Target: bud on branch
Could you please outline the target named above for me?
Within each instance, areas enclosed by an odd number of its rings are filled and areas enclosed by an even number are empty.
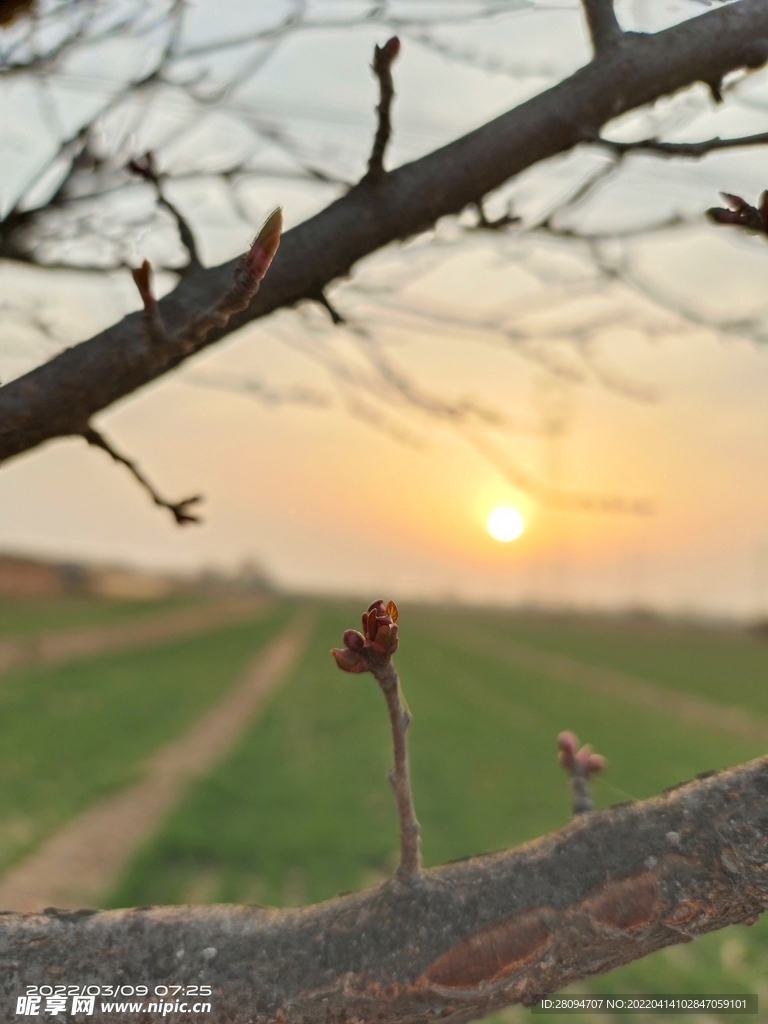
[[[384,694],[390,718],[394,752],[394,769],[390,772],[389,779],[395,793],[398,810],[401,852],[397,876],[402,880],[415,880],[421,876],[419,841],[420,830],[415,814],[410,784],[406,736],[411,717],[403,705],[399,679],[391,660],[399,645],[397,620],[399,616],[397,607],[392,600],[386,605],[380,600],[371,604],[362,617],[362,633],[350,628],[343,633],[344,648],[331,651],[339,669],[355,675],[368,671],[374,675]]]
[[[262,281],[270,266],[279,247],[283,225],[282,209],[278,207],[267,219],[252,244],[248,252],[242,257],[240,262],[244,271],[258,282]]]
[[[390,601],[385,608],[383,601],[376,601],[362,616],[363,634],[353,629],[346,630],[343,635],[344,649],[332,649],[332,653],[339,668],[349,673],[360,673],[387,666],[391,657],[399,646],[397,621],[398,609],[394,602]]]
[[[564,731],[558,735],[558,761],[569,774],[571,782],[573,814],[580,814],[593,810],[593,804],[587,784],[590,779],[606,767],[606,758],[593,752],[589,744],[579,747],[579,740],[572,732]]]
[[[728,204],[728,208],[710,208],[707,212],[708,217],[717,224],[735,224],[755,233],[768,234],[768,191],[764,191],[761,195],[758,208],[753,207],[740,197],[729,193],[721,193],[723,200]]]

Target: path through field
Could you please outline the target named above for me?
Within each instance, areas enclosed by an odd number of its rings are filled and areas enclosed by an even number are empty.
[[[468,626],[452,632],[452,637],[466,648],[497,657],[511,665],[533,671],[559,682],[587,687],[604,694],[675,718],[682,722],[743,738],[768,744],[768,720],[754,713],[748,713],[740,708],[722,705],[693,694],[671,689],[631,674],[582,661],[573,657],[545,650]]]
[[[0,906],[1,910],[34,911],[51,906],[62,908],[94,907],[112,887],[117,876],[135,852],[179,798],[190,781],[207,770],[227,752],[251,722],[262,704],[289,674],[304,647],[311,628],[311,613],[302,609],[281,634],[253,659],[239,679],[221,701],[184,734],[167,744],[149,760],[144,780],[86,810],[50,837],[26,859],[11,868],[0,881]]]
[[[270,599],[265,597],[226,598],[225,599],[185,608],[176,609],[122,623],[46,631],[29,637],[15,636],[0,639],[0,673],[35,664],[49,664],[147,645],[244,621],[266,608]]]

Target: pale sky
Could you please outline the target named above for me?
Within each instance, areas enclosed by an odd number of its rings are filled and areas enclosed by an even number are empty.
[[[511,204],[524,225],[502,234],[472,231],[472,215],[367,259],[330,294],[350,324],[335,329],[317,306],[285,311],[242,331],[99,416],[98,423],[172,499],[203,492],[205,524],[180,530],[150,502],[123,470],[79,440],[57,441],[0,469],[0,543],[4,549],[183,570],[258,562],[278,583],[294,589],[402,599],[415,597],[616,607],[643,606],[675,611],[746,616],[768,613],[768,242],[707,224],[702,213],[724,189],[754,201],[767,182],[765,150],[754,148],[687,163],[635,155],[610,176],[606,153],[583,149],[525,173],[488,204],[491,214]],[[318,22],[249,50],[259,69],[204,113],[174,85],[105,112],[98,130],[104,153],[153,148],[162,168],[176,176],[167,189],[199,231],[204,262],[215,263],[241,252],[268,211],[280,202],[290,227],[326,204],[340,188],[306,181],[295,170],[308,164],[350,180],[364,169],[373,124],[374,84],[368,67],[373,43],[387,40],[389,25],[345,23],[370,4],[311,4]],[[584,62],[587,52],[579,5],[521,2],[469,23],[402,25],[391,166],[428,151],[546,87]],[[0,371],[6,381],[139,305],[128,272],[50,271],[0,263],[0,302],[5,322]],[[726,103],[717,109],[702,86],[608,127],[606,136],[696,139],[768,130],[768,72],[734,77]],[[46,259],[173,257],[175,241],[171,227],[144,221],[123,240],[112,224],[151,211],[151,198],[139,186],[105,202],[107,242],[90,208],[75,224],[52,223],[39,244]],[[33,188],[52,151],[50,123],[35,124],[39,84],[17,77],[12,142],[3,152],[6,209]],[[69,129],[93,110],[118,62],[95,49],[67,65],[51,85]],[[249,18],[276,25],[290,5],[201,2],[191,7],[186,41],[236,33]],[[637,1],[617,5],[626,28],[649,29],[707,10],[694,0],[654,4]],[[559,508],[537,498],[528,477],[554,492],[642,501],[648,515]],[[501,504],[518,508],[527,522],[522,538],[505,545],[491,539],[484,526],[489,512]],[[208,60],[206,84],[214,91],[234,65]],[[590,237],[578,241],[541,230],[542,221],[559,207],[552,224]],[[231,189],[214,172],[246,163]],[[582,199],[565,207],[589,179],[597,183]],[[302,398],[301,402],[264,403],[265,395]],[[455,416],[469,405],[490,415]],[[478,11],[481,3],[442,7]],[[282,145],[264,142],[278,128]],[[122,73],[136,73],[128,53]],[[393,14],[414,11],[405,0]]]

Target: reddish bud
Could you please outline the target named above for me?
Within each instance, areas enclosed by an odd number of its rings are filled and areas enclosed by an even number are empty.
[[[156,305],[156,301],[152,292],[152,275],[151,264],[145,259],[140,267],[131,270],[133,279],[139,291],[145,309],[151,309]]]
[[[396,36],[389,39],[380,50],[382,56],[390,63],[396,58],[399,53],[401,46],[400,39]]]
[[[588,779],[605,768],[607,761],[602,755],[593,753],[591,745],[587,744],[580,747],[578,738],[572,732],[566,731],[559,734],[558,739],[558,761],[569,773],[581,775]]]
[[[729,193],[720,193],[729,208],[712,208],[707,211],[709,218],[719,224],[733,224],[744,227],[750,230],[764,233],[768,232],[768,203],[765,191],[761,196],[759,208],[753,207],[740,197]]]
[[[347,629],[343,635],[343,641],[346,648],[355,651],[359,651],[363,649],[365,645],[365,637],[355,629]]]
[[[363,653],[345,648],[343,649],[332,649],[331,652],[339,668],[347,673],[357,674],[368,670],[369,666],[368,660]]]
[[[251,274],[259,281],[263,280],[279,247],[283,225],[282,210],[279,206],[268,218],[265,222],[244,259]]]
[[[397,620],[398,614],[397,606],[391,601],[386,605],[380,600],[372,603],[362,616],[362,633],[350,628],[343,633],[344,650],[334,649],[332,653],[339,667],[344,671],[357,673],[382,667],[387,664],[399,645]]]
[[[557,740],[559,749],[558,760],[561,765],[568,769],[573,768],[575,754],[578,746],[578,738],[571,731],[564,731],[559,734]]]

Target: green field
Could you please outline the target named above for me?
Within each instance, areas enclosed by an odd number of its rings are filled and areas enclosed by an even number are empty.
[[[245,662],[274,634],[286,617],[287,609],[276,607],[264,613],[256,622],[219,629],[210,633],[130,651],[6,674],[0,680],[0,871],[25,853],[53,829],[101,797],[138,779],[143,759],[194,721],[223,694]]]
[[[200,602],[199,598],[182,595],[153,600],[111,600],[88,595],[73,595],[65,597],[35,598],[29,597],[13,598],[0,596],[0,637],[28,635],[45,631],[79,627],[109,625],[152,616]]]
[[[412,771],[426,864],[516,844],[562,824],[569,816],[567,785],[553,755],[557,732],[569,727],[610,758],[610,772],[594,786],[598,806],[648,796],[697,773],[745,760],[763,752],[756,743],[680,724],[664,715],[511,667],[493,653],[493,636],[507,636],[640,674],[658,684],[695,691],[703,675],[702,693],[714,699],[719,670],[723,702],[759,693],[768,665],[768,647],[737,631],[713,633],[682,627],[637,628],[634,624],[437,612],[407,608],[401,618],[403,641],[397,661],[414,721],[411,731]],[[387,722],[380,693],[370,677],[350,677],[338,672],[326,652],[356,618],[357,609],[325,605],[300,669],[233,753],[189,794],[135,861],[111,897],[111,905],[195,901],[250,901],[285,905],[318,900],[377,881],[393,868],[397,844],[394,808],[385,778],[390,759]],[[586,985],[594,991],[759,991],[768,997],[763,979],[768,928],[729,929],[686,947],[675,947]],[[490,640],[482,654],[465,649],[462,631],[467,622],[488,632]],[[733,651],[738,668],[738,686],[729,667]]]
[[[401,611],[402,645],[396,659],[414,721],[410,733],[413,785],[426,865],[519,843],[562,825],[570,815],[566,778],[554,759],[556,733],[568,727],[609,758],[609,769],[594,785],[597,806],[646,797],[702,771],[740,762],[765,752],[759,743],[714,728],[693,727],[657,710],[551,678],[544,672],[517,667],[504,656],[503,643],[510,640],[616,670],[768,718],[768,643],[746,632],[641,620],[407,608]],[[134,859],[106,903],[112,906],[170,902],[239,901],[289,905],[322,899],[382,880],[396,863],[397,831],[393,798],[385,778],[391,759],[386,712],[380,692],[370,676],[354,677],[339,673],[327,651],[358,618],[358,606],[322,602],[301,664],[226,758],[191,790]],[[221,694],[247,658],[285,622],[290,608],[278,605],[255,625],[233,627],[146,650],[0,678],[0,747],[7,783],[0,795],[0,827],[10,836],[16,820],[33,822],[23,841],[6,839],[0,849],[5,864],[28,848],[36,838],[101,794],[135,779],[145,755],[190,723]],[[757,992],[768,1006],[768,920],[750,928],[732,928],[662,952],[576,988],[594,992]],[[498,1016],[505,1021],[529,1020],[528,1010],[515,1009]]]

